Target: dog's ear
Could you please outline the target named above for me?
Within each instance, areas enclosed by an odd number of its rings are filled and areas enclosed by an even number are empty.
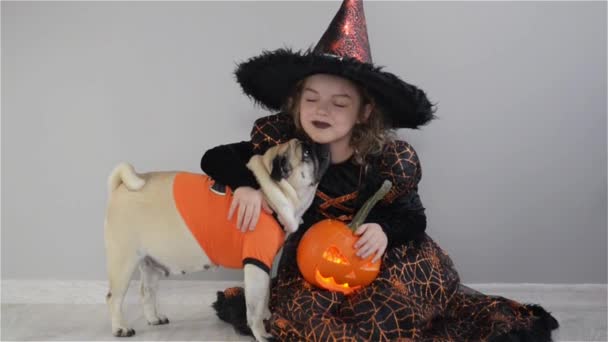
[[[279,181],[284,178],[288,177],[291,171],[289,165],[288,158],[284,155],[276,155],[272,162],[272,170],[270,176],[274,181]]]

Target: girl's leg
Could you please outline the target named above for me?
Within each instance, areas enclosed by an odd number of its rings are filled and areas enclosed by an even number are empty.
[[[443,312],[456,292],[459,282],[459,277],[449,256],[426,235],[424,240],[417,244],[404,245],[389,250],[384,257],[381,272],[376,280],[369,286],[352,296],[347,298],[340,311],[340,317],[349,322],[357,322],[360,330],[360,336],[370,340],[388,340],[405,339],[424,340],[423,330],[432,320]]]
[[[349,297],[315,288],[303,281],[296,269],[283,268],[279,273],[281,275],[272,288],[272,334],[282,340],[323,340],[337,338],[341,340],[372,340],[377,341],[413,338],[422,338],[422,331],[431,320],[442,312],[458,287],[459,278],[449,257],[429,238],[418,246],[404,246],[390,250],[384,257],[380,275],[372,284]]]

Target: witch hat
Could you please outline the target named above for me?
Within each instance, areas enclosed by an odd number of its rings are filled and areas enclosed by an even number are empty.
[[[416,128],[429,122],[434,118],[434,109],[423,91],[415,86],[407,83],[391,73],[382,71],[382,67],[373,65],[362,0],[344,0],[330,24],[314,48],[303,51],[294,51],[285,48],[272,51],[264,51],[259,55],[239,64],[235,72],[236,77],[244,92],[262,106],[277,111],[281,109],[299,81],[308,76],[319,73],[336,75],[347,78],[368,91],[384,115],[387,126],[395,128]]]

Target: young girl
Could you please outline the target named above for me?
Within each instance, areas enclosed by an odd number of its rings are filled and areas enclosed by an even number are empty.
[[[540,306],[520,304],[509,299],[481,294],[463,286],[449,256],[426,234],[426,215],[417,190],[421,175],[421,166],[415,150],[408,143],[394,139],[392,130],[398,128],[416,128],[433,120],[433,108],[423,91],[372,65],[361,1],[345,1],[320,41],[313,50],[300,53],[284,50],[267,52],[240,65],[235,74],[245,92],[267,108],[282,112],[256,120],[250,141],[219,146],[206,152],[201,161],[202,170],[218,181],[235,189],[230,216],[236,214],[239,228],[244,231],[254,229],[261,209],[268,210],[253,176],[244,165],[253,153],[262,153],[269,147],[296,137],[330,145],[332,163],[320,182],[313,204],[305,214],[300,229],[286,240],[276,277],[271,286],[269,329],[273,336],[288,341],[329,340],[377,341],[383,340],[448,341],[474,341],[493,340],[516,341],[551,341],[551,329],[557,328],[557,321]],[[303,234],[312,224],[326,218],[348,221],[385,179],[390,179],[394,186],[386,197],[373,208],[365,223],[355,232],[360,236],[355,246],[361,258],[373,255],[374,259],[383,259],[380,274],[373,283],[348,296],[314,287],[303,279],[296,264],[296,249]],[[220,294],[214,306],[220,316],[243,332],[247,331],[242,288],[231,288]]]

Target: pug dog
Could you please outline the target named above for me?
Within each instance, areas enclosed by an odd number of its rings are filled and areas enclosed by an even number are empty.
[[[207,175],[185,172],[156,172],[137,174],[129,163],[121,163],[113,171],[108,179],[109,197],[105,219],[105,244],[109,282],[109,290],[106,299],[109,308],[113,335],[119,337],[128,337],[136,334],[123,320],[122,303],[133,272],[137,266],[141,274],[140,294],[148,323],[152,325],[167,324],[169,320],[157,311],[156,294],[159,279],[170,274],[182,274],[214,268],[219,266],[243,269],[248,324],[257,340],[264,341],[271,336],[264,329],[263,320],[270,317],[268,306],[270,271],[273,260],[283,243],[286,235],[295,232],[300,224],[302,215],[312,202],[320,179],[330,163],[329,150],[326,145],[313,144],[294,139],[272,147],[262,155],[253,155],[247,165],[257,179],[264,197],[278,218],[278,222],[272,215],[262,211],[254,230],[243,233],[236,228],[236,215],[229,221],[227,215],[233,195],[232,189],[216,182]]]

